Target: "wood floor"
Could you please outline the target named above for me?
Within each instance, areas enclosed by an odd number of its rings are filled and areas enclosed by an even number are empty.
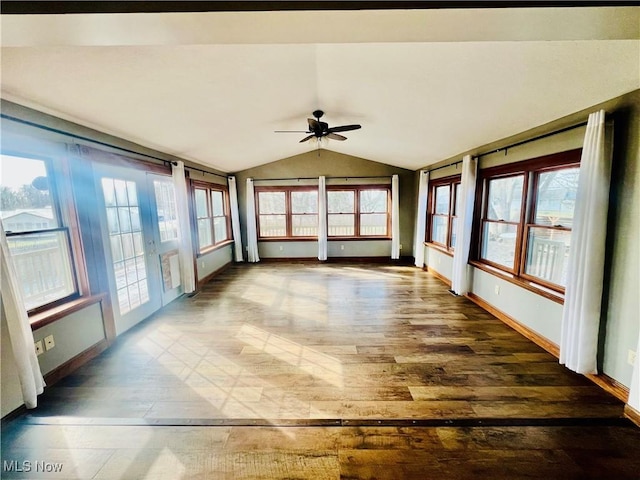
[[[2,432],[3,478],[144,479],[371,479],[561,478],[565,479],[640,478],[640,431],[622,418],[623,404],[587,380],[559,366],[556,359],[466,299],[452,296],[441,281],[414,267],[359,264],[265,263],[234,266],[205,286],[197,296],[180,299],[118,339],[111,349],[46,391],[37,409],[9,424]],[[36,472],[37,462],[61,463],[62,472]],[[31,461],[31,472],[15,471],[22,461]]]

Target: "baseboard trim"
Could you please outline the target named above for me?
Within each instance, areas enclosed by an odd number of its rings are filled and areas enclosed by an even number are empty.
[[[559,358],[559,346],[541,335],[538,334],[515,319],[487,302],[482,298],[471,292],[464,295],[473,302],[527,338],[557,358]]]
[[[632,407],[628,404],[626,404],[625,407],[624,412],[625,416],[631,420],[636,426],[640,427],[640,411],[639,411]]]
[[[626,403],[628,402],[630,392],[628,388],[609,376],[603,373],[599,374],[585,374],[584,376],[600,387],[620,400]]]
[[[227,270],[234,263],[232,262],[228,262],[228,263],[219,268],[203,278],[197,282],[197,288],[198,290],[204,285],[220,274]]]
[[[86,363],[96,357],[109,347],[110,341],[105,338],[69,360],[54,369],[45,375],[44,374],[45,383],[49,386],[53,385],[63,378],[79,368]]]
[[[466,297],[491,314],[554,356],[559,359],[560,354],[559,350],[559,346],[542,336],[533,331],[528,327],[522,324],[507,314],[496,308],[480,297],[472,293],[467,293]],[[625,403],[628,401],[629,393],[629,389],[604,373],[600,374],[584,374],[585,377],[606,391]]]
[[[451,287],[452,284],[450,280],[437,271],[433,269],[428,266],[423,266],[423,270],[427,272],[440,280],[448,286]]]

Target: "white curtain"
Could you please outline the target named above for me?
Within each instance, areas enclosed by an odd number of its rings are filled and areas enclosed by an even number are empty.
[[[327,237],[328,233],[327,218],[327,205],[326,184],[326,180],[325,176],[320,176],[318,186],[318,259],[321,261],[327,261],[327,244],[328,242]]]
[[[471,241],[476,184],[477,166],[477,159],[472,158],[469,154],[463,157],[462,168],[461,183],[459,192],[460,198],[458,205],[459,211],[455,212],[457,217],[456,234],[456,243],[454,249],[454,253],[452,275],[452,291],[458,295],[464,295],[469,292],[470,286],[470,271],[468,263]]]
[[[418,201],[415,225],[414,245],[413,248],[415,260],[415,266],[422,268],[424,267],[424,244],[426,228],[427,210],[429,174],[429,171],[420,171],[418,194]]]
[[[172,162],[172,175],[175,191],[179,230],[179,255],[181,275],[181,280],[184,293],[191,293],[195,291],[196,286],[194,262],[194,257],[189,209],[189,204],[188,200],[189,196],[183,161]]]
[[[399,203],[399,179],[398,175],[392,175],[392,201],[391,224],[392,235],[391,246],[391,259],[400,259],[400,234]]]
[[[248,255],[248,262],[255,263],[260,261],[258,252],[257,229],[256,220],[255,197],[253,179],[249,178],[246,181],[246,207],[247,229]]]
[[[18,279],[10,254],[3,226],[0,219],[0,229],[1,297],[11,344],[20,381],[23,399],[27,408],[35,408],[37,404],[37,395],[43,393],[45,384],[35,352],[33,335],[25,307]]]
[[[590,115],[587,125],[581,159],[580,172],[574,214],[562,324],[560,351],[560,363],[581,374],[597,373],[597,349],[603,287],[605,248],[611,164],[611,135],[605,135],[605,111],[601,110]]]
[[[242,247],[242,241],[240,227],[236,180],[234,176],[230,176],[228,179],[229,194],[230,200],[231,218],[232,230],[234,242],[234,253],[236,262],[244,262]]]

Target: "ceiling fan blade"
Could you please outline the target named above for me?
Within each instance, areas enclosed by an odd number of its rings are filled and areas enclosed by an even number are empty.
[[[312,131],[315,131],[320,128],[320,125],[318,121],[314,119],[310,118],[308,118],[309,129]]]
[[[306,137],[299,141],[301,142],[298,143],[302,143],[307,141],[310,140],[310,139],[315,137],[315,135],[313,134],[311,135],[310,135]]]
[[[335,140],[343,141],[347,139],[347,137],[331,132],[326,135],[327,139],[328,138]]]
[[[352,125],[348,125],[333,127],[328,129],[328,132],[331,133],[338,132],[342,132],[360,129],[362,125],[356,124]]]

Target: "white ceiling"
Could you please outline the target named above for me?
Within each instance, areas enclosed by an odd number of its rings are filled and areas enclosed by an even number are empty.
[[[273,130],[304,130],[312,110],[322,108],[329,126],[360,122],[363,129],[346,133],[347,142],[330,141],[326,149],[415,170],[474,148],[538,126],[625,93],[640,88],[640,7],[600,7],[592,8],[545,8],[357,11],[52,15],[2,15],[2,94],[3,98],[226,172],[238,171],[315,149],[312,143],[297,143],[305,134],[277,133]]]

